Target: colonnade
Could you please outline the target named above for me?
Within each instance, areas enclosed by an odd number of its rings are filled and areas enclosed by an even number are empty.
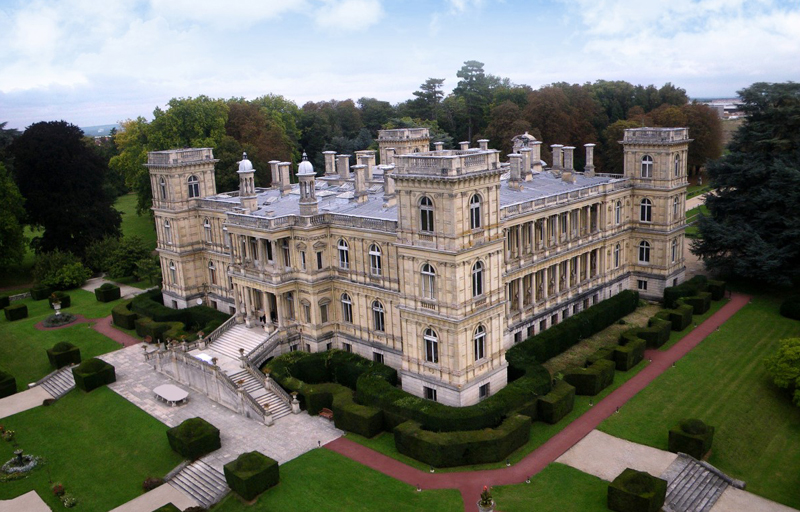
[[[506,231],[505,257],[506,261],[517,259],[541,251],[547,250],[599,231],[600,222],[601,202],[589,205],[508,227]]]

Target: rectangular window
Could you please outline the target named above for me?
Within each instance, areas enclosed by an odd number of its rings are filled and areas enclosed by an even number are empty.
[[[352,353],[352,345],[349,343],[343,343],[343,347],[344,351],[348,353]]]
[[[212,301],[214,300],[210,301],[211,307],[216,310],[218,309],[218,306],[217,301]]]
[[[599,294],[595,294],[593,297],[592,302],[592,304],[597,304],[599,301]]]
[[[437,401],[437,390],[434,389],[429,387],[423,387],[424,393],[424,398],[425,398],[432,401]]]
[[[300,258],[301,268],[302,270],[306,270],[306,255],[305,251],[301,251],[300,254]]]
[[[647,281],[645,280],[637,280],[637,284],[638,290],[645,291],[647,290]]]
[[[298,349],[298,345],[296,344],[292,344],[294,345],[290,345],[289,350],[291,352],[297,351]]]
[[[545,319],[546,320],[541,320],[539,323],[539,331],[541,332],[547,329],[547,320]]]
[[[527,336],[528,338],[532,337],[535,333],[534,330],[535,330],[533,325],[532,325],[527,328]]]
[[[577,304],[572,306],[572,314],[574,315],[578,313],[579,311],[579,305]]]
[[[376,352],[373,352],[373,361],[382,364],[384,364],[384,355],[380,353]]]
[[[305,346],[305,351],[310,353],[311,352],[310,347],[311,349],[310,344],[306,343]]]
[[[178,304],[176,300],[172,300],[172,305],[173,309],[178,309]]]
[[[322,304],[321,306],[320,304],[320,309],[321,323],[326,323],[329,321],[328,318],[328,305],[326,304]]]
[[[321,251],[317,251],[316,254],[317,265],[317,269],[320,270],[323,268],[323,264],[322,253]]]
[[[479,389],[479,400],[482,400],[489,397],[490,391],[490,385],[491,384],[487,383],[485,384],[480,386]]]
[[[559,319],[559,315],[557,314],[555,314],[551,316],[551,325],[555,325],[558,324]]]
[[[562,321],[568,318],[569,316],[569,308],[565,308],[562,312]]]
[[[514,343],[520,343],[522,340],[522,332],[520,331],[518,331],[514,333]]]
[[[330,351],[332,348],[332,343],[328,342],[326,345],[326,350]]]
[[[310,305],[304,304],[303,305],[304,315],[306,323],[311,323]]]
[[[271,241],[267,240],[265,240],[265,245],[266,249],[267,259],[270,263],[274,261],[273,252],[273,245]]]

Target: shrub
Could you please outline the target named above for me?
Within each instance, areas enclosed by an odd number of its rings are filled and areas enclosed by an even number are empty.
[[[137,262],[149,257],[150,252],[140,237],[136,236],[125,237],[119,242],[118,246],[113,252],[109,262],[110,264],[108,269],[110,277],[117,278],[131,276],[137,271]]]
[[[94,272],[98,273],[109,271],[113,260],[113,254],[119,246],[119,239],[112,237],[106,237],[100,240],[94,240],[88,245],[84,253],[84,264]]]
[[[116,379],[114,366],[99,359],[95,358],[90,358],[71,370],[77,387],[85,392],[89,392],[101,386],[115,382]]]
[[[91,272],[87,269],[80,262],[76,262],[65,265],[52,274],[45,278],[42,283],[54,289],[61,290],[66,290],[76,288],[82,286],[91,275]]]
[[[0,370],[0,398],[2,398],[15,394],[17,391],[15,378],[10,374]]]
[[[156,289],[139,295],[133,298],[129,308],[141,317],[147,317],[156,322],[181,322],[185,325],[184,330],[196,332],[201,330],[207,333],[214,331],[214,324],[219,325],[230,317],[226,314],[206,306],[195,306],[183,309],[174,309],[164,306],[161,291]]]
[[[168,337],[165,333],[172,328],[172,324],[167,322],[155,322],[151,319],[146,317],[135,319],[134,323],[136,332],[141,337],[145,337],[150,336],[155,343],[166,341]]]
[[[610,483],[608,488],[607,505],[609,509],[618,512],[660,512],[665,500],[667,487],[667,482],[648,473],[627,468]]]
[[[130,301],[126,301],[115,306],[112,310],[112,315],[113,323],[118,326],[125,329],[135,329],[135,322],[138,318],[138,314],[130,310]]]
[[[9,296],[5,295],[0,295],[0,309],[4,309],[6,307],[10,305],[10,300]]]
[[[253,500],[258,495],[279,482],[279,465],[276,461],[256,451],[242,454],[236,459],[223,466],[226,481],[229,487],[247,501]]]
[[[785,300],[781,305],[780,310],[780,314],[785,317],[791,319],[800,320],[800,295],[795,295]]]
[[[76,320],[76,316],[70,313],[66,312],[62,312],[56,316],[56,314],[50,315],[43,320],[42,323],[43,326],[49,328],[64,326],[73,322]]]
[[[715,429],[698,419],[685,419],[669,430],[668,447],[669,451],[676,453],[683,452],[697,459],[701,459],[708,453],[711,448]]]
[[[674,308],[677,304],[677,300],[683,297],[695,296],[700,292],[705,292],[708,286],[708,280],[706,276],[698,275],[677,286],[667,287],[664,290],[664,305],[668,308]]]
[[[599,360],[587,367],[578,367],[572,368],[566,371],[564,377],[564,381],[573,386],[577,395],[594,396],[611,384],[613,381],[615,369],[615,362],[607,360]]]
[[[708,292],[699,292],[696,296],[684,297],[680,300],[693,307],[693,312],[696,316],[707,312],[710,307],[711,299],[711,294]]]
[[[58,249],[48,252],[43,252],[36,255],[36,258],[31,272],[35,282],[39,283],[43,283],[50,278],[54,277],[59,270],[64,267],[76,263],[80,263],[80,261],[76,256],[69,252],[63,252]]]
[[[574,405],[575,389],[573,386],[566,382],[558,380],[552,391],[538,400],[538,416],[540,420],[551,424],[555,424],[572,411]]]
[[[53,290],[48,286],[42,284],[38,284],[31,288],[31,293],[32,299],[37,301],[46,299],[52,294]]]
[[[219,430],[202,418],[196,417],[185,420],[179,425],[168,430],[167,435],[170,447],[176,452],[185,458],[190,460],[194,460],[221,447],[220,436]]]
[[[53,368],[58,369],[71,364],[79,364],[81,361],[80,349],[76,346],[67,342],[57,342],[51,349],[47,349],[47,354],[50,364]]]
[[[14,304],[4,308],[4,315],[8,321],[13,321],[25,318],[28,316],[28,312],[26,304]]]
[[[724,297],[726,289],[726,284],[724,281],[716,280],[707,280],[708,288],[708,292],[710,292],[712,296],[712,301],[719,301]]]
[[[148,492],[164,484],[165,480],[159,477],[148,477],[143,481],[142,487],[144,492]]]
[[[119,286],[117,286],[111,283],[105,283],[96,289],[94,291],[97,301],[104,302],[110,302],[119,299],[121,294]]]
[[[656,313],[656,317],[669,321],[672,325],[671,329],[674,331],[681,331],[691,324],[694,311],[693,306],[686,304],[683,299],[678,299],[676,307],[672,309],[665,309]]]
[[[793,402],[800,407],[800,338],[789,338],[780,340],[777,352],[771,356],[765,359],[765,363],[767,371],[772,378],[776,386],[786,390],[793,398]]]
[[[646,346],[646,341],[637,337],[633,339],[629,338],[620,339],[620,344],[613,348],[612,358],[616,366],[616,370],[621,371],[627,371],[637,365],[643,358]]]
[[[181,512],[181,511],[178,507],[171,503],[162,506],[154,510],[153,512]]]
[[[515,415],[507,418],[498,428],[468,431],[435,433],[422,429],[419,423],[412,421],[405,422],[394,429],[396,447],[398,452],[435,467],[451,467],[496,462],[502,460],[529,440],[531,419],[522,415]]]
[[[48,301],[51,309],[54,309],[53,305],[56,301],[60,302],[61,309],[69,308],[71,304],[71,300],[69,295],[63,292],[59,291],[55,291],[48,297]]]

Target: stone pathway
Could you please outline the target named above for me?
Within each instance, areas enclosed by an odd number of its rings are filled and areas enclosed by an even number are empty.
[[[88,280],[81,288],[84,290],[94,293],[94,290],[106,283],[113,284],[120,287],[121,298],[128,299],[145,292],[146,291],[138,288],[118,283],[108,280],[103,277],[96,277]]]
[[[0,500],[0,512],[52,512],[52,510],[41,498],[36,491],[30,491],[11,500]]]
[[[7,397],[0,399],[0,419],[37,407],[42,405],[43,400],[54,398],[43,388],[38,386],[27,390],[22,391]]]
[[[199,503],[195,500],[168,484],[164,484],[114,509],[110,512],[144,512],[153,511],[171,502],[181,510],[191,507],[199,506]]]

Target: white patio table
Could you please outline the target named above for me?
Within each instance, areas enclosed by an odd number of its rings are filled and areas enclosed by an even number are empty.
[[[188,396],[188,392],[172,384],[165,384],[155,388],[153,391],[157,398],[166,402],[173,406],[177,405],[178,403],[185,402]]]

